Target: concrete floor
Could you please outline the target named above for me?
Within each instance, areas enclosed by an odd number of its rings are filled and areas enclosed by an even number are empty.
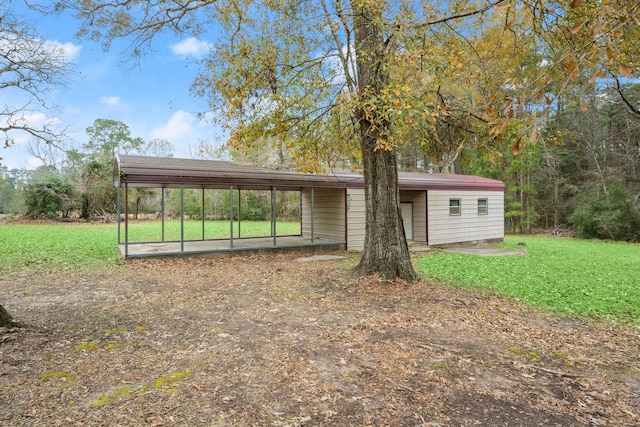
[[[280,252],[294,250],[325,251],[345,249],[345,242],[314,239],[313,244],[309,238],[303,238],[299,236],[282,236],[276,238],[275,246],[273,237],[268,237],[233,239],[232,243],[230,239],[195,241],[186,241],[182,243],[178,241],[153,243],[140,243],[118,244],[122,256],[126,258],[135,257],[149,257],[195,255],[227,256],[241,252],[279,251]]]

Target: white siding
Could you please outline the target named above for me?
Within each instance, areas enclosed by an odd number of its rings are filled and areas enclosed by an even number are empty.
[[[504,239],[504,192],[494,191],[429,190],[427,194],[427,203],[429,208],[428,217],[428,245],[440,245],[452,243],[471,242],[498,239]],[[461,215],[449,215],[449,202],[450,198],[459,198],[461,202]],[[488,200],[488,215],[478,215],[478,198],[484,198]]]
[[[347,189],[347,250],[363,250],[366,226],[365,202],[364,189]]]
[[[430,191],[400,191],[401,202],[413,204],[413,240],[434,245],[504,239],[504,192],[494,191],[428,190]],[[363,251],[366,225],[364,189],[321,189],[315,188],[314,193],[314,237],[321,240],[344,241],[346,232],[347,250]],[[311,234],[311,218],[310,211],[311,189],[303,189],[301,193],[302,215],[302,235],[308,238]],[[459,198],[461,202],[461,215],[449,215],[449,202],[450,198]],[[488,200],[488,215],[478,215],[478,201],[481,197]]]
[[[427,222],[426,217],[427,207],[426,200],[427,202],[426,191],[400,191],[400,199],[401,203],[406,203],[411,202],[413,205],[413,241],[427,243]]]
[[[337,241],[344,241],[345,237],[345,189],[328,189],[316,188],[314,191],[314,239]],[[311,189],[302,189],[301,194],[302,216],[302,237],[311,238]]]

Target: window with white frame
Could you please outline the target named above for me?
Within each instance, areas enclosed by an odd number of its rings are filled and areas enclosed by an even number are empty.
[[[479,198],[478,201],[478,215],[487,215],[488,213],[488,199],[484,198]]]
[[[457,198],[451,198],[449,201],[449,214],[452,215],[461,215],[461,199]]]

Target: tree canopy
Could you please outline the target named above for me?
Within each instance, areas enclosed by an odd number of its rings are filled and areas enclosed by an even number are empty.
[[[86,132],[89,137],[88,142],[83,145],[83,149],[87,152],[91,159],[109,163],[111,163],[118,152],[127,153],[131,151],[137,150],[143,147],[144,141],[139,137],[131,137],[128,125],[123,122],[111,119],[103,119],[99,118],[94,121],[93,125],[87,128]]]

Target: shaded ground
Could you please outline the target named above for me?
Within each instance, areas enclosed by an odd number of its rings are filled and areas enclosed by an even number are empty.
[[[27,271],[0,278],[0,302],[29,327],[22,329],[0,329],[0,426],[100,426],[104,425],[257,426],[381,425],[400,426],[640,426],[640,329],[542,314],[502,298],[420,282],[412,284],[350,279],[348,274],[356,259],[297,262],[292,254],[222,259],[147,259],[128,262],[125,266],[92,274],[35,275]]]

